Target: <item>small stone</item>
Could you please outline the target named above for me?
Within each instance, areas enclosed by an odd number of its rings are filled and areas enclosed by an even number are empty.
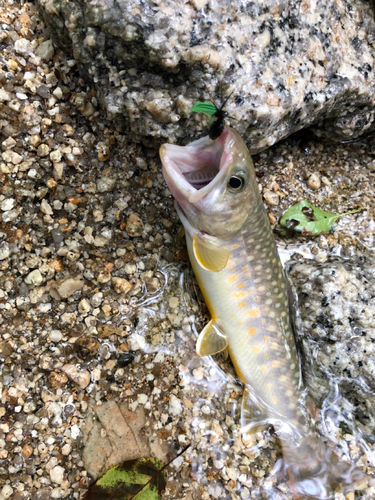
[[[8,485],[4,485],[1,491],[0,496],[1,500],[4,500],[9,498],[13,493],[13,489]]]
[[[9,150],[13,148],[16,144],[16,142],[12,137],[8,137],[7,139],[2,142],[2,148],[5,150]]]
[[[52,286],[50,292],[54,299],[63,299],[67,298],[77,291],[83,288],[84,284],[83,276],[77,276],[79,277],[57,280]]]
[[[55,466],[54,468],[50,470],[50,477],[52,482],[59,484],[61,484],[63,481],[64,472],[65,472],[64,468],[60,466]]]
[[[182,413],[182,404],[180,399],[175,396],[176,395],[171,394],[170,396],[169,403],[169,409],[170,413],[175,414],[173,415],[178,415]]]
[[[138,403],[143,405],[147,403],[148,399],[147,395],[145,394],[139,394],[138,393],[137,398]]]
[[[52,389],[55,390],[61,387],[67,383],[68,379],[67,375],[64,373],[52,371],[49,375],[48,378],[49,384]]]
[[[56,272],[61,272],[64,268],[62,262],[57,258],[53,258],[55,259],[50,260],[48,264],[50,265],[48,266]]]
[[[91,308],[89,303],[86,299],[82,299],[79,304],[78,306],[78,310],[80,314],[87,314],[90,312]]]
[[[102,292],[98,292],[92,296],[90,301],[92,306],[93,307],[95,308],[100,306],[102,302],[103,298],[103,294]]]
[[[5,162],[12,163],[15,165],[17,165],[22,162],[23,159],[22,156],[15,152],[10,150],[3,152],[2,154],[2,158]]]
[[[82,389],[86,388],[90,382],[91,376],[89,370],[83,369],[78,366],[71,364],[67,364],[62,367],[62,371],[76,384]]]
[[[98,283],[106,283],[110,281],[111,279],[111,274],[108,270],[100,272],[97,278]]]
[[[30,136],[29,141],[32,146],[37,147],[41,142],[41,138],[39,134],[34,134]]]
[[[6,211],[10,210],[14,207],[15,203],[15,199],[11,198],[7,198],[9,199],[5,199],[1,204],[1,209],[2,211]]]
[[[60,342],[63,337],[63,335],[61,331],[59,330],[52,330],[49,336],[50,340],[53,342]]]
[[[100,192],[109,192],[113,190],[115,186],[117,181],[116,178],[103,176],[97,182],[97,190]]]
[[[316,190],[320,188],[321,186],[321,182],[320,177],[317,173],[313,173],[308,179],[307,184],[310,188]]]
[[[0,89],[0,102],[10,101],[12,98],[11,94],[3,89]]]
[[[31,272],[30,272],[25,279],[25,283],[36,286],[39,286],[43,281],[43,277],[39,270],[35,270]]]
[[[173,309],[177,308],[179,304],[179,299],[176,297],[171,297],[169,300],[169,306]]]
[[[3,260],[7,259],[10,255],[10,248],[8,243],[4,241],[5,242],[0,243],[0,260]]]
[[[50,158],[52,162],[60,162],[61,158],[62,158],[62,154],[60,150],[55,150],[50,153]]]
[[[268,190],[265,189],[263,194],[265,201],[268,205],[275,206],[277,206],[279,203],[280,199],[279,194],[272,191]]]
[[[126,231],[130,237],[136,237],[141,235],[143,231],[144,226],[143,222],[140,217],[137,213],[132,213],[128,218],[126,222]]]
[[[33,453],[33,448],[30,444],[26,444],[22,449],[21,454],[23,458],[28,459]]]
[[[53,165],[53,172],[54,178],[55,180],[59,180],[62,178],[64,167],[64,163],[60,162],[55,162]]]
[[[62,100],[63,94],[62,89],[59,87],[57,87],[53,92],[53,94],[56,98],[60,100],[61,98]]]
[[[51,206],[49,204],[45,199],[43,199],[40,206],[41,212],[47,215],[53,215],[53,211]]]
[[[39,157],[43,157],[47,156],[50,152],[50,149],[48,145],[44,144],[40,144],[37,149],[37,153]]]
[[[126,279],[118,277],[113,277],[112,280],[112,284],[114,287],[116,293],[126,294],[134,287]]]
[[[14,48],[16,52],[24,56],[29,56],[31,55],[33,51],[33,47],[31,43],[26,38],[22,38],[18,40],[17,39],[14,45]]]
[[[61,451],[62,455],[67,456],[71,453],[72,449],[72,448],[69,444],[65,444],[61,449]]]
[[[51,40],[48,40],[43,42],[37,47],[35,51],[35,55],[44,61],[47,62],[53,57],[54,53],[54,49],[53,44]]]

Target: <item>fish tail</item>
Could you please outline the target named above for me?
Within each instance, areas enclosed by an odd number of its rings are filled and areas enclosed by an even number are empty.
[[[327,446],[324,442],[313,435],[307,435],[300,443],[282,442],[283,447],[284,461],[289,475],[292,492],[294,500],[329,500],[334,498],[334,491],[338,488],[345,491],[351,488],[353,489],[365,480],[365,475],[357,468],[353,465],[339,458],[334,451]]]

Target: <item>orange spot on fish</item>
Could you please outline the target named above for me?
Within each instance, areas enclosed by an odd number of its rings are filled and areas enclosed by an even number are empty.
[[[242,282],[238,284],[237,287],[238,288],[244,288],[245,287],[245,283]]]
[[[250,269],[248,265],[247,265],[243,267],[242,270],[244,272],[251,270]]]
[[[267,370],[267,366],[265,365],[261,365],[259,368],[259,370],[263,373],[265,373]]]
[[[252,348],[252,350],[254,354],[259,354],[260,350],[261,351],[260,347],[256,346]]]
[[[257,329],[255,328],[250,328],[247,333],[251,336],[253,336],[257,333]]]
[[[257,302],[258,302],[262,299],[258,296],[257,296],[253,299]]]
[[[237,280],[237,276],[231,276],[228,280],[229,282],[233,282]]]
[[[276,368],[277,367],[279,366],[279,362],[276,360],[275,360],[271,362],[271,366]]]
[[[235,318],[236,317],[236,313],[235,315],[234,313],[230,315],[230,318]]]
[[[245,307],[246,306],[246,302],[243,301],[241,302],[237,305],[241,308]]]
[[[270,357],[269,353],[266,353],[264,357],[267,359],[271,358]]]
[[[265,336],[263,340],[265,341],[263,342],[268,342],[269,341],[269,337],[267,336]]]
[[[260,314],[259,310],[255,309],[251,309],[253,310],[250,310],[249,315],[251,317],[258,317]]]
[[[242,298],[246,296],[246,292],[236,292],[233,294],[235,298]]]
[[[240,246],[237,244],[233,245],[232,244],[231,249],[233,249],[234,250],[238,248]]]

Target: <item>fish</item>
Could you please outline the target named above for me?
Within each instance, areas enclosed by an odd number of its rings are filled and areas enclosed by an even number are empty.
[[[233,128],[226,127],[215,141],[206,136],[185,146],[165,144],[160,147],[160,154],[164,178],[174,199],[177,212],[184,227],[189,258],[196,278],[212,318],[199,335],[195,351],[201,356],[209,356],[222,352],[228,352],[237,375],[245,387],[241,408],[241,430],[244,442],[255,432],[272,424],[281,442],[284,462],[290,478],[294,499],[333,499],[333,489],[339,484],[350,485],[354,480],[355,474],[351,465],[338,458],[310,427],[308,415],[302,409],[300,399],[303,383],[291,318],[288,284],[273,236],[271,227],[260,194],[251,156],[243,140]]]

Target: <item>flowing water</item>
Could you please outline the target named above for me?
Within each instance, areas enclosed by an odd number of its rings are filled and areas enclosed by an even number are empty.
[[[270,499],[279,500],[292,498],[289,482],[283,463],[280,443],[271,426],[254,434],[247,446],[242,442],[239,423],[242,389],[229,360],[222,355],[200,359],[194,351],[197,335],[208,319],[205,306],[189,266],[170,264],[159,269],[165,284],[155,296],[145,296],[136,303],[129,318],[132,324],[129,342],[135,342],[146,353],[162,353],[177,367],[179,384],[172,390],[172,403],[177,401],[178,426],[182,429],[178,437],[181,449],[190,443],[190,447],[174,466],[178,468],[185,461],[186,486],[190,492],[184,498],[184,489],[174,498],[199,499]],[[280,252],[293,288],[297,309],[297,341],[307,388],[301,394],[301,403],[315,430],[339,457],[357,467],[366,475],[344,493],[338,486],[335,500],[375,498],[375,489],[372,485],[375,469],[375,384],[373,375],[375,367],[375,274],[372,255],[355,250],[351,259],[336,254],[326,257],[324,264],[312,259],[311,245],[293,247],[280,244]],[[182,481],[176,472],[176,482]]]

